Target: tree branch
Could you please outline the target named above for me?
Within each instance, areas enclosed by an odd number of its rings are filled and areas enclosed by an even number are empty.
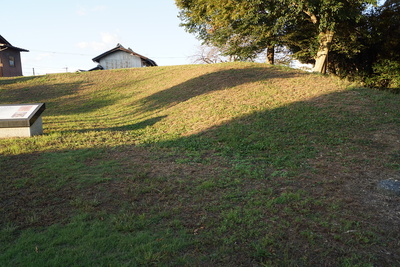
[[[318,23],[318,19],[316,15],[307,10],[303,10],[303,12],[309,16],[313,24],[317,24]]]

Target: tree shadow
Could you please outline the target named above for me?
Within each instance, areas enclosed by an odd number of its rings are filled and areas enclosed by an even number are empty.
[[[23,101],[32,103],[35,102],[56,102],[55,99],[59,99],[77,93],[82,86],[84,86],[84,82],[82,81],[63,83],[50,84],[48,83],[38,81],[38,83],[33,85],[21,87],[4,91],[0,91],[0,96],[3,102],[19,102]],[[16,83],[20,82],[19,78]]]
[[[112,127],[108,127],[104,128],[104,127],[95,128],[91,128],[78,130],[74,130],[74,132],[79,132],[81,133],[93,131],[134,131],[139,130],[153,125],[165,118],[168,116],[159,116],[157,117],[156,117],[144,120],[137,123],[131,124],[127,124],[120,126]],[[62,131],[62,133],[67,133],[72,131]]]
[[[23,77],[16,77],[12,78],[2,77],[0,79],[0,86],[3,85],[5,85],[17,83],[24,82],[36,79],[40,79],[42,77],[40,76],[27,76]]]
[[[139,111],[142,112],[146,112],[167,107],[171,107],[195,97],[212,92],[226,89],[248,83],[271,80],[277,78],[287,78],[304,76],[311,74],[303,72],[297,72],[291,69],[288,71],[284,68],[274,66],[269,68],[255,68],[253,67],[237,68],[219,71],[203,75],[192,79],[185,82],[149,96],[138,101],[138,103],[141,107]]]
[[[381,91],[385,91],[395,94],[400,94],[400,87],[389,88],[387,87],[371,87],[374,89]]]
[[[106,106],[114,104],[120,97],[115,94],[111,94],[100,96],[95,99],[89,96],[85,96],[79,93],[85,87],[94,85],[82,79],[74,82],[61,82],[51,83],[51,77],[37,77],[37,84],[32,84],[14,89],[4,90],[5,91],[0,90],[0,98],[3,103],[15,104],[22,103],[46,103],[47,114],[51,109],[51,115],[69,115],[90,112]],[[14,82],[18,83],[25,80],[23,77],[18,79],[13,79]],[[87,101],[87,97],[90,97],[90,101]]]
[[[114,104],[123,97],[111,92],[108,93],[105,91],[100,95],[93,96],[80,94],[81,89],[88,86],[94,86],[86,81],[84,77],[80,78],[73,82],[59,82],[50,75],[45,76],[27,77],[12,79],[0,80],[0,84],[7,84],[25,82],[31,80],[36,81],[27,86],[9,90],[5,92],[0,91],[0,97],[3,103],[25,103],[42,102],[46,103],[47,109],[46,114],[56,115],[73,115],[91,112]],[[263,81],[278,78],[286,78],[298,76],[311,75],[303,72],[297,72],[278,67],[263,68],[245,67],[239,68],[235,68],[224,70],[203,75],[189,80],[180,84],[133,102],[130,115],[136,115],[175,105],[195,97],[215,91],[222,90],[248,83]],[[123,87],[130,86],[127,82],[122,82],[117,85]]]
[[[371,141],[370,139],[377,127],[383,129],[392,123],[390,118],[371,119],[372,114],[386,113],[395,117],[399,112],[394,98],[390,106],[383,106],[374,99],[373,91],[366,93],[366,89],[353,89],[353,90],[320,96],[306,101],[297,102],[270,110],[252,113],[210,128],[196,134],[158,143],[157,145],[169,147],[179,147],[186,149],[199,151],[209,148],[228,157],[245,159],[258,158],[276,168],[294,168],[307,164],[307,160],[315,157],[320,151],[330,147],[335,148],[339,146],[352,146],[359,151],[371,149],[364,144],[376,143],[379,149],[379,141]],[[391,130],[396,132],[394,124]],[[397,124],[397,131],[400,130]]]
[[[17,222],[28,223],[27,214],[34,212],[39,216],[40,227],[59,223],[78,210],[70,204],[79,196],[95,199],[99,203],[90,207],[93,212],[117,213],[128,209],[134,214],[150,214],[161,215],[164,208],[177,212],[172,216],[166,216],[162,222],[170,226],[177,218],[182,221],[178,227],[192,232],[203,217],[213,221],[209,225],[211,231],[217,234],[204,237],[193,235],[197,241],[207,241],[210,245],[203,252],[202,259],[211,263],[215,252],[223,246],[233,246],[242,250],[239,256],[229,258],[231,265],[249,265],[248,259],[253,257],[254,251],[246,248],[246,244],[265,244],[264,236],[271,235],[270,229],[256,221],[269,221],[271,216],[266,205],[272,199],[277,199],[274,219],[301,218],[312,213],[314,207],[319,218],[335,213],[330,219],[339,218],[340,227],[345,227],[348,221],[363,221],[368,217],[368,222],[376,228],[375,234],[382,240],[393,240],[393,234],[398,235],[398,229],[393,230],[392,213],[399,210],[396,198],[382,198],[372,186],[381,177],[391,171],[390,160],[391,154],[399,151],[397,143],[400,126],[398,119],[398,98],[376,100],[375,91],[349,90],[246,115],[190,136],[184,136],[168,141],[160,141],[155,137],[151,147],[141,147],[134,145],[119,145],[100,147],[96,144],[92,147],[74,149],[34,152],[27,154],[0,156],[0,166],[3,171],[0,202],[5,208],[0,211],[0,223]],[[284,231],[291,230],[292,239],[279,239],[278,248],[286,248],[290,259],[294,262],[305,254],[309,260],[306,265],[314,265],[327,259],[331,262],[339,261],[337,251],[346,249],[331,232],[338,226],[315,225],[315,219],[293,228],[289,222],[280,228]],[[254,224],[245,226],[257,230],[259,238],[252,235],[242,237],[241,242],[227,245],[221,242],[232,232],[216,231],[219,222],[226,219],[219,210],[233,210],[238,206],[259,211]],[[304,235],[304,230],[316,228],[323,237],[316,239],[314,248],[319,251],[321,247],[328,252],[318,256],[308,247],[293,248],[292,243],[294,239],[303,244],[309,244],[309,237]],[[107,128],[103,130],[127,131],[140,129],[153,125],[165,116],[160,116],[125,126]],[[378,140],[374,134],[381,129],[382,133],[389,128],[394,147],[384,142],[382,134]],[[363,253],[376,256],[376,264],[380,259],[376,247],[362,246]],[[391,255],[397,255],[398,246],[391,247],[385,244],[379,244],[379,248],[390,251]],[[289,199],[291,192],[304,191],[304,199]],[[183,161],[193,150],[198,158],[196,164],[191,159]],[[383,258],[389,267],[396,260],[397,256]],[[289,212],[281,213],[277,210],[292,202],[293,206],[287,205]],[[66,186],[54,187],[54,181],[63,181]],[[189,252],[197,253],[196,248],[186,248],[185,255]],[[213,168],[228,169],[222,173],[216,173]],[[229,257],[227,249],[220,257]],[[174,155],[163,155],[173,150]],[[310,160],[317,164],[310,167]],[[213,163],[207,163],[212,157]]]
[[[122,126],[108,128],[104,128],[104,130],[108,129],[112,131],[131,131],[136,130],[143,129],[149,126],[151,126],[155,124],[163,119],[167,117],[168,116],[159,116],[153,118],[147,119],[143,121],[137,122],[139,123],[130,124]]]

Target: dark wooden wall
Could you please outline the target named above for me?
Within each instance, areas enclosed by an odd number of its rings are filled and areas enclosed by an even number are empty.
[[[21,60],[20,51],[12,49],[9,48],[0,52],[0,77],[9,77],[22,76],[22,67]],[[10,56],[15,58],[14,59],[14,66],[10,66],[9,60]]]

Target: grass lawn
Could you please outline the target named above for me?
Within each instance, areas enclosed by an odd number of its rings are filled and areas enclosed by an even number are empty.
[[[226,63],[210,65],[191,65],[60,74],[0,79],[0,104],[45,102],[47,108],[43,114],[44,135],[27,138],[0,139],[0,266],[395,266],[400,265],[400,197],[379,190],[376,184],[385,179],[400,179],[400,94],[363,88],[334,78],[285,68],[253,63]]]

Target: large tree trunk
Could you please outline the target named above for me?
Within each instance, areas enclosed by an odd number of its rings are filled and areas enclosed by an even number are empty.
[[[333,40],[334,32],[330,31],[325,31],[327,32],[321,32],[319,35],[319,49],[315,58],[315,64],[313,70],[315,72],[317,72],[325,74],[327,69],[329,48],[332,41]]]
[[[268,45],[267,50],[267,54],[266,63],[269,64],[274,65],[274,61],[275,49],[274,50],[275,46],[276,45]]]

